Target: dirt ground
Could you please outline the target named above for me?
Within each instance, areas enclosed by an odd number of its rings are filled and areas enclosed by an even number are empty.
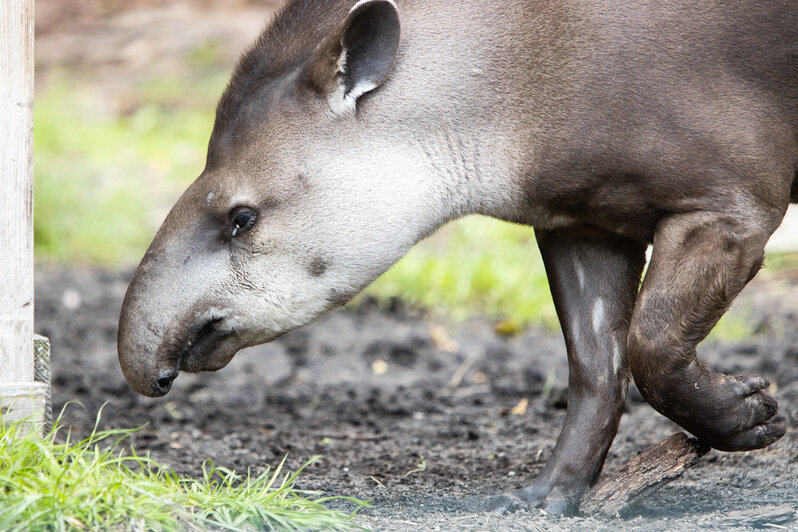
[[[798,530],[798,272],[787,272],[750,285],[735,310],[753,318],[759,334],[750,341],[703,346],[702,357],[720,370],[737,374],[756,373],[768,377],[788,426],[787,436],[766,451],[730,454],[712,451],[682,477],[639,503],[636,508],[607,522],[587,516],[560,518],[535,511],[499,517],[478,510],[484,496],[523,486],[535,476],[551,454],[567,405],[567,369],[563,339],[551,333],[531,330],[510,338],[496,335],[493,322],[481,318],[457,325],[434,324],[421,313],[397,304],[388,309],[367,301],[272,343],[240,353],[229,367],[217,374],[181,375],[168,397],[156,401],[136,396],[123,379],[116,360],[115,341],[119,308],[132,272],[42,266],[37,273],[36,328],[53,342],[53,386],[56,412],[69,400],[84,404],[68,408],[65,421],[77,435],[90,431],[100,405],[106,403],[101,428],[148,426],[133,437],[133,445],[181,473],[196,474],[205,459],[239,470],[259,471],[287,456],[292,469],[316,455],[323,457],[301,477],[301,487],[369,499],[373,507],[362,511],[363,525],[380,530],[662,530],[767,528]],[[49,69],[67,68],[94,84],[107,85],[111,100],[135,80],[165,72],[181,72],[179,58],[207,41],[220,43],[218,62],[228,65],[255,35],[275,5],[271,0],[199,1],[129,0],[37,0],[37,73],[45,81]],[[605,468],[610,471],[678,429],[651,409],[632,386],[625,416]]]
[[[288,465],[294,469],[316,454],[323,457],[301,477],[301,487],[369,499],[373,507],[362,511],[364,525],[379,530],[665,530],[782,527],[798,529],[798,390],[798,272],[786,272],[748,287],[734,309],[754,316],[758,337],[745,342],[706,345],[701,355],[717,369],[737,374],[758,373],[769,378],[789,428],[786,437],[767,450],[731,454],[712,451],[685,475],[644,500],[632,510],[608,522],[586,516],[561,518],[534,511],[501,517],[480,512],[482,497],[522,486],[536,475],[550,455],[567,405],[567,370],[563,343],[559,335],[532,330],[511,338],[497,336],[492,322],[482,319],[446,326],[428,321],[423,314],[396,303],[388,308],[369,301],[329,316],[276,342],[241,352],[226,369],[214,374],[180,375],[168,397],[156,400],[138,397],[125,382],[116,362],[115,342],[118,313],[131,272],[41,267],[37,273],[36,329],[52,339],[54,404],[58,411],[66,401],[80,401],[84,407],[68,407],[65,421],[78,434],[86,434],[103,402],[102,428],[148,426],[134,436],[132,444],[183,474],[196,475],[205,459],[239,470],[260,470],[288,455]],[[625,416],[604,470],[612,470],[678,429],[651,409],[632,386]]]

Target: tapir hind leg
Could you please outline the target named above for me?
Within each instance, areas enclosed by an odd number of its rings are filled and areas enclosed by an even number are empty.
[[[765,447],[784,435],[784,428],[772,419],[777,410],[777,402],[764,392],[769,384],[763,378],[752,376],[735,377],[713,372],[696,359],[696,346],[711,330],[743,287],[758,271],[762,263],[765,244],[784,213],[748,210],[743,217],[735,217],[725,213],[695,212],[673,215],[661,221],[655,234],[652,258],[633,314],[628,341],[630,363],[635,382],[643,395],[654,408],[716,449],[728,451],[747,450]]]
[[[536,232],[555,304],[565,337],[569,363],[569,392],[566,419],[551,457],[541,473],[531,486],[514,493],[493,498],[488,501],[488,508],[503,513],[520,507],[543,506],[556,513],[572,513],[576,511],[582,494],[597,479],[609,448],[616,434],[624,406],[629,378],[626,350],[627,333],[645,259],[645,245],[592,228]]]

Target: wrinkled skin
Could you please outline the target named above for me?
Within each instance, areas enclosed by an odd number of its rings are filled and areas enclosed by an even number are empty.
[[[795,67],[798,15],[790,3],[712,3],[697,11],[689,1],[617,3],[609,0],[401,2],[401,10],[391,0],[294,0],[243,57],[218,108],[205,170],[174,206],[136,272],[122,307],[118,344],[121,369],[136,391],[154,397],[166,394],[179,371],[214,371],[226,366],[238,350],[276,338],[345,303],[402,256],[411,246],[448,221],[471,213],[534,226],[567,345],[570,369],[568,414],[549,463],[529,488],[491,500],[488,507],[501,512],[539,505],[557,513],[574,513],[585,490],[597,479],[619,424],[630,375],[653,407],[717,449],[731,451],[765,448],[785,434],[764,378],[716,374],[697,361],[696,348],[762,264],[764,246],[790,203],[798,200],[798,71]],[[653,244],[653,255],[641,286],[646,247]]]

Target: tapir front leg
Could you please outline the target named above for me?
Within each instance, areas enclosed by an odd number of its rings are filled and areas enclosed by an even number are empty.
[[[577,511],[581,496],[599,475],[609,448],[616,434],[623,409],[630,376],[626,356],[626,338],[645,260],[645,245],[616,236],[597,229],[584,227],[580,229],[536,231],[555,305],[565,338],[569,363],[569,392],[566,419],[551,457],[541,473],[531,486],[515,493],[492,498],[488,507],[502,513],[522,507],[544,506],[553,513],[572,513]]]
[[[652,258],[634,313],[628,341],[631,368],[638,388],[653,407],[716,449],[727,451],[751,450],[766,447],[785,435],[785,426],[772,418],[777,412],[777,402],[765,393],[769,384],[764,378],[753,376],[732,376],[714,372],[696,359],[696,346],[709,333],[740,291],[758,271],[763,261],[765,244],[784,213],[750,208],[740,220],[725,213],[696,212],[673,215],[661,221],[655,236]]]

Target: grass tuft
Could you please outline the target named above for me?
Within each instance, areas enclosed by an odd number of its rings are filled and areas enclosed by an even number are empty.
[[[248,472],[245,476],[205,461],[202,479],[183,478],[149,458],[121,446],[123,440],[135,430],[98,430],[99,414],[94,430],[87,438],[73,442],[68,432],[63,443],[57,442],[61,416],[48,437],[25,431],[25,425],[19,423],[5,424],[0,420],[0,529],[10,532],[35,531],[151,530],[155,531],[212,530],[248,531],[257,530],[351,530],[360,528],[355,521],[356,512],[367,503],[345,497],[322,497],[316,492],[297,490],[294,485],[302,469],[313,462],[315,458],[293,473],[284,472],[284,460],[275,468],[255,477]],[[351,502],[356,508],[352,513],[330,509],[325,505],[333,500]]]

